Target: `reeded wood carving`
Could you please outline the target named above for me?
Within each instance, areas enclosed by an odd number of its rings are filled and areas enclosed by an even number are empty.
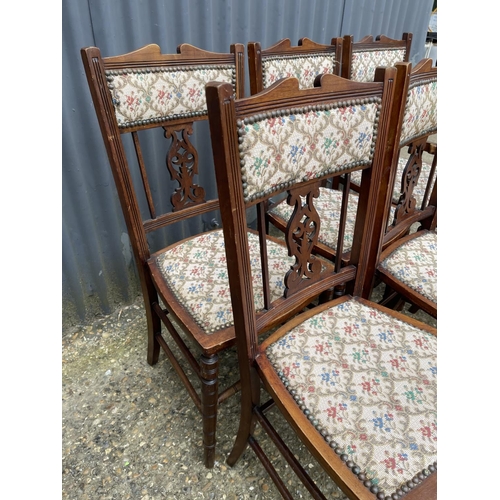
[[[318,280],[321,272],[321,263],[312,253],[313,248],[317,244],[320,227],[320,218],[312,200],[319,196],[319,183],[313,186],[302,186],[289,191],[287,203],[295,208],[287,226],[286,237],[289,253],[296,258],[296,262],[287,273],[284,280],[285,288],[285,298]]]
[[[194,176],[198,174],[198,157],[197,152],[191,143],[188,136],[193,135],[193,122],[183,125],[178,125],[173,127],[163,126],[165,138],[172,138],[166,160],[167,167],[170,173],[171,179],[178,182],[179,186],[171,196],[171,202],[173,206],[173,211],[182,209],[189,205],[196,205],[205,202],[205,190],[200,186],[194,183]]]
[[[417,203],[413,193],[414,188],[417,184],[422,167],[422,155],[426,141],[425,139],[421,142],[416,142],[411,144],[409,150],[410,156],[404,169],[401,181],[401,194],[395,211],[394,220],[392,225],[394,226],[403,219],[415,212]]]

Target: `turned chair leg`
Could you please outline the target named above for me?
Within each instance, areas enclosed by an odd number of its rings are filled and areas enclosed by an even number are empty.
[[[216,430],[218,402],[218,380],[219,358],[215,353],[214,355],[202,355],[200,359],[201,398],[201,407],[203,430],[204,464],[208,468],[213,468],[215,459],[215,450],[216,440],[215,436]]]

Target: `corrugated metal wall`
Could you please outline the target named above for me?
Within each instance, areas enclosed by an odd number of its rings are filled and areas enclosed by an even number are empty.
[[[332,37],[353,34],[355,42],[365,35],[383,34],[398,39],[404,31],[412,32],[414,36],[410,60],[416,62],[425,56],[425,41],[433,0],[239,0],[67,0],[62,1],[63,38],[62,179],[63,331],[75,324],[89,322],[95,314],[109,313],[119,305],[131,302],[140,291],[129,242],[81,61],[80,48],[93,45],[99,47],[104,57],[131,51],[150,43],[157,43],[164,53],[174,53],[178,45],[186,42],[214,52],[228,52],[231,43],[257,41],[265,48],[283,38],[290,38],[295,45],[300,37],[308,37],[319,43],[329,43]],[[207,128],[195,144],[211,157]],[[170,235],[174,239],[189,232],[189,228]],[[248,75],[247,71],[245,94],[249,94]]]

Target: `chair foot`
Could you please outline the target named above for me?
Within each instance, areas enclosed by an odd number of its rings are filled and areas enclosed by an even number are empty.
[[[215,451],[216,439],[215,437],[218,405],[218,377],[219,357],[215,354],[210,356],[202,355],[200,359],[201,397],[201,409],[203,424],[203,433],[204,463],[206,468],[213,468],[215,459]]]

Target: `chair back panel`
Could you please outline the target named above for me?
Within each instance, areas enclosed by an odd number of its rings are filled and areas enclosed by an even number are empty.
[[[323,74],[333,74],[340,75],[342,51],[342,38],[333,38],[331,45],[319,44],[305,37],[300,39],[297,46],[292,46],[290,39],[283,39],[267,49],[262,49],[259,42],[248,42],[248,59],[250,71],[251,94],[262,91],[283,78],[294,77],[298,79],[300,88],[310,88],[314,86],[315,76]]]
[[[121,70],[106,70],[107,83],[112,96],[119,128],[135,128],[153,122],[157,123],[183,119],[191,119],[193,115],[198,116],[206,115],[205,84],[212,80],[232,83],[234,91],[236,91],[236,68],[234,63],[225,65],[174,66],[170,68],[164,66],[137,68],[125,68]]]
[[[409,86],[406,106],[403,119],[400,143],[402,146],[418,138],[423,135],[428,135],[437,132],[437,69],[431,70],[425,75],[411,82]]]
[[[368,82],[373,80],[375,69],[380,66],[394,66],[395,62],[405,61],[405,49],[397,49],[373,50],[353,50],[351,68],[351,79],[362,82]]]
[[[334,74],[335,68],[335,54],[319,54],[321,55],[271,56],[263,57],[262,62],[263,84],[265,89],[282,78],[287,77],[296,77],[299,81],[300,88],[307,88],[313,86],[316,75],[329,73]]]
[[[349,102],[335,102],[299,109],[284,109],[244,118],[238,131],[240,142],[240,160],[245,178],[245,200],[249,201],[260,198],[268,192],[281,191],[305,180],[313,179],[361,165],[369,165],[372,159],[375,137],[379,119],[378,112],[381,99],[367,98]]]
[[[412,38],[412,33],[404,33],[401,40],[392,39],[380,34],[375,41],[372,36],[366,36],[358,42],[353,42],[352,34],[344,36],[343,43],[342,77],[361,82],[366,82],[373,81],[376,67],[394,66],[398,62],[408,62],[409,60]]]

